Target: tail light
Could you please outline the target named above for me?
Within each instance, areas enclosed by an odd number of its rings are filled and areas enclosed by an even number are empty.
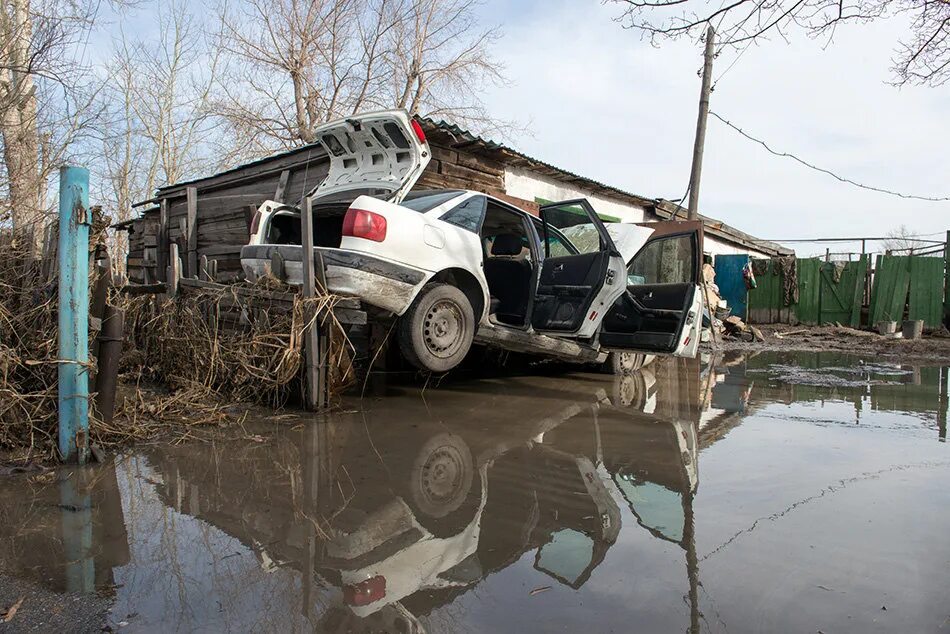
[[[412,129],[420,143],[425,144],[426,142],[426,136],[422,128],[420,123],[415,119],[411,119],[411,125]]]
[[[250,229],[250,235],[253,235],[257,233],[259,229],[262,216],[261,212],[259,210],[254,213],[251,224]]]
[[[356,607],[368,605],[377,601],[385,597],[386,592],[386,579],[382,576],[376,576],[356,584],[343,586],[343,593],[345,604]]]
[[[342,231],[343,236],[355,237],[380,242],[385,241],[387,230],[387,222],[385,217],[376,213],[364,210],[354,208],[350,208],[347,212],[344,219]]]

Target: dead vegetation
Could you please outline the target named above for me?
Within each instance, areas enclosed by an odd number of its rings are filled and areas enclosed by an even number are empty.
[[[31,451],[38,447],[47,452],[56,446],[57,408],[57,284],[49,279],[49,269],[33,256],[33,240],[6,233],[0,240],[0,424],[0,449],[27,448]]]
[[[266,279],[254,285],[231,285],[212,289],[192,290],[173,299],[145,297],[128,300],[126,307],[127,348],[122,356],[126,381],[161,383],[174,393],[184,392],[217,397],[230,401],[259,402],[279,407],[300,389],[301,370],[304,362],[303,341],[310,314],[331,332],[329,367],[331,391],[338,393],[353,380],[352,349],[332,311],[339,298],[329,293],[307,300],[296,294],[290,303],[284,300],[270,301],[260,296],[247,295],[239,291],[274,285],[276,280]]]
[[[197,429],[240,422],[248,402],[280,407],[302,390],[304,331],[310,319],[317,319],[330,334],[328,367],[330,394],[338,394],[354,380],[352,348],[331,309],[340,299],[328,293],[307,301],[283,288],[275,292],[276,280],[264,280],[256,285],[192,288],[172,299],[150,295],[129,298],[113,290],[111,301],[125,310],[125,335],[115,416],[108,424],[96,413],[94,395],[90,405],[90,437],[99,448],[111,448],[161,435],[177,441],[195,437]],[[49,260],[32,256],[32,240],[16,242],[8,238],[0,251],[0,452],[24,461],[57,460],[57,351],[57,284]],[[95,359],[90,353],[89,371],[95,372]],[[97,333],[90,331],[91,347]],[[280,295],[280,301],[266,298]]]

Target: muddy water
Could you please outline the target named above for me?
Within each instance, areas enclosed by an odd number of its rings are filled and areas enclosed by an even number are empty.
[[[109,623],[123,631],[541,632],[935,632],[950,629],[950,447],[945,443],[948,369],[874,364],[830,354],[760,354],[753,357],[659,362],[626,379],[581,373],[461,379],[432,388],[390,387],[319,420],[288,414],[258,420],[212,443],[144,447],[105,467],[1,480],[0,574],[57,592],[92,592],[112,602]]]

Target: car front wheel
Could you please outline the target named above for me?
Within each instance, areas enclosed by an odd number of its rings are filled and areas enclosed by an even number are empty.
[[[465,294],[456,287],[442,283],[434,283],[426,286],[400,320],[398,327],[398,338],[401,351],[408,361],[419,369],[435,372],[445,372],[459,365],[470,349],[475,331],[475,321],[472,308]]]

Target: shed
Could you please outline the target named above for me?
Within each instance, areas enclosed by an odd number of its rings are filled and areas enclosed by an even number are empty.
[[[146,283],[163,279],[170,244],[178,244],[187,277],[197,275],[197,263],[203,255],[217,267],[217,281],[232,282],[241,278],[240,249],[247,243],[256,209],[267,199],[295,205],[327,175],[329,163],[325,152],[318,143],[266,157],[217,174],[161,187],[138,218],[123,225],[130,232],[128,270],[131,281]],[[607,219],[629,222],[645,222],[685,216],[685,211],[673,202],[642,196],[566,171],[443,121],[420,119],[432,151],[432,159],[415,186],[420,189],[459,188],[485,192],[535,214],[540,204],[549,200],[588,197],[597,211]],[[706,232],[706,250],[710,253],[747,253],[758,256],[786,255],[792,252],[779,245],[757,239],[718,220],[703,216]]]

